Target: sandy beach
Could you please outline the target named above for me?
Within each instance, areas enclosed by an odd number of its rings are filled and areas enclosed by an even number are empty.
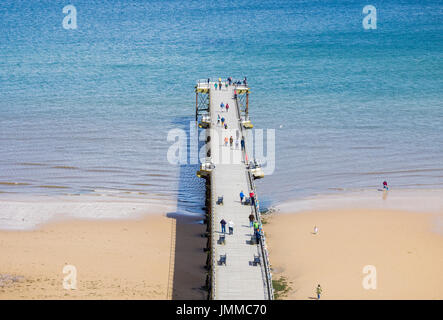
[[[112,220],[85,220],[63,219],[44,224],[35,229],[23,231],[12,230],[0,232],[0,299],[184,299],[204,299],[204,291],[194,288],[204,284],[205,276],[203,269],[206,257],[203,253],[204,241],[200,236],[204,226],[188,220],[184,221],[168,217],[164,214],[139,215],[135,219]],[[65,265],[74,265],[77,271],[77,290],[67,290],[63,289],[63,279],[68,275],[62,273]],[[181,254],[188,257],[187,263],[176,261],[176,243],[180,243]],[[26,206],[16,202],[15,206],[18,211]],[[65,211],[69,209],[69,204],[65,204]]]
[[[443,211],[436,210],[420,212],[419,208],[427,199],[410,197],[404,205],[409,205],[410,211],[389,209],[384,209],[376,205],[371,208],[359,206],[358,197],[353,197],[353,201],[341,201],[338,208],[332,203],[328,209],[312,210],[294,213],[277,213],[267,218],[268,222],[265,226],[274,278],[286,277],[290,284],[291,290],[284,299],[316,299],[315,290],[318,283],[323,289],[322,299],[443,299],[443,234],[441,230]],[[364,279],[370,273],[363,273],[363,268],[368,265],[376,268],[376,289],[364,289],[363,284]],[[366,197],[360,204],[368,205]],[[318,233],[314,234],[314,226],[318,227]],[[440,208],[439,204],[434,204],[433,208]],[[326,204],[322,199],[322,207]]]

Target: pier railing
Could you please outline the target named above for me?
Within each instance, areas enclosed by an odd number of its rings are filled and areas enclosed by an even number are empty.
[[[266,279],[267,295],[269,300],[274,300],[274,292],[272,282],[272,275],[270,267],[268,252],[266,245],[266,238],[263,233],[259,244],[264,266]],[[258,199],[255,184],[250,169],[248,169],[247,173],[250,190],[254,192],[255,199]],[[262,225],[260,210],[258,201],[254,201],[253,212],[259,224]],[[242,120],[240,110],[237,99],[235,99],[236,107],[240,123]],[[248,165],[246,159],[246,142],[245,147],[243,151],[243,158],[245,162],[245,165]],[[246,136],[243,134],[245,129],[241,124],[240,128],[242,137]]]
[[[211,219],[211,253],[210,251],[211,257],[211,270],[210,268],[211,276],[211,283],[210,300],[215,300],[217,296],[216,291],[216,272],[217,258],[217,254],[216,250],[217,246],[216,239],[214,235],[216,229],[215,218],[214,220],[213,209],[213,205],[215,202],[215,187],[212,182],[210,182],[211,188],[211,209],[210,207],[211,213],[210,215]]]
[[[266,238],[264,234],[262,234],[260,243],[259,243],[263,260],[265,270],[266,280],[267,291],[269,300],[274,300],[274,292],[272,282],[272,274],[270,268],[268,252],[266,245]],[[259,205],[258,201],[254,201],[254,207],[253,205],[254,214],[259,224],[262,225],[261,216],[259,209]],[[256,189],[250,170],[248,170],[248,179],[251,189],[254,193],[254,197],[257,199]]]

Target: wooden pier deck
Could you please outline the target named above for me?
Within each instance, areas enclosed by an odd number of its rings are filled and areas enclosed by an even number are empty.
[[[215,88],[213,81],[208,84],[200,84],[196,86],[202,88],[208,87],[208,106],[206,115],[210,117],[207,135],[211,138],[206,148],[211,151],[207,161],[211,161],[214,165],[208,175],[211,199],[208,223],[210,223],[210,241],[211,299],[223,300],[228,299],[239,299],[264,300],[273,298],[270,270],[264,241],[258,244],[251,244],[250,240],[254,233],[248,218],[252,212],[260,222],[260,215],[257,207],[241,204],[239,195],[241,190],[248,197],[251,190],[255,190],[252,175],[245,162],[246,151],[242,151],[240,142],[243,135],[246,139],[245,128],[241,125],[242,118],[238,103],[234,97],[234,90],[239,90],[240,86],[230,85],[226,87],[224,82],[221,90]],[[219,239],[222,234],[220,222],[223,218],[227,223],[233,221],[235,225],[233,234],[229,235],[228,223],[226,226],[225,244],[220,243]],[[218,116],[225,119],[228,129],[217,123]],[[233,146],[225,145],[225,137],[229,138],[232,136],[234,140]],[[221,110],[220,103],[229,104],[229,111]],[[226,264],[220,264],[220,258],[226,254]],[[217,204],[218,197],[223,197],[223,204]],[[260,263],[254,263],[254,257],[259,257]]]

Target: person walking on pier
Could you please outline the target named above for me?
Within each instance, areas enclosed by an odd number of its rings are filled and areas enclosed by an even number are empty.
[[[253,191],[251,191],[249,195],[250,195],[251,205],[252,206],[256,205],[255,204],[255,195]]]
[[[254,220],[253,225],[254,232],[255,230],[256,232],[259,228],[259,226],[258,221]],[[252,216],[252,213],[251,214]]]
[[[320,285],[319,283],[316,289],[317,296],[317,300],[320,300],[321,295],[322,291],[322,289]]]
[[[240,193],[240,202],[243,203],[243,200],[245,196],[243,192],[243,189]]]
[[[229,110],[229,105],[227,102],[226,107],[226,112],[230,111]]]
[[[232,235],[233,233],[235,224],[234,223],[232,220],[232,218],[229,222],[228,227],[229,225],[229,234]]]
[[[239,137],[239,131],[237,128],[236,133],[236,138],[238,141]]]
[[[230,148],[232,149],[233,145],[233,137],[231,136],[229,140],[230,144]]]
[[[229,145],[228,144],[228,139],[229,138],[225,137],[224,142],[225,146]]]
[[[226,233],[226,222],[223,218],[220,222],[221,226],[221,231],[222,233]]]
[[[251,213],[248,218],[249,218],[250,223],[250,227],[253,227],[254,220],[255,218],[253,214]]]
[[[219,125],[221,120],[220,115],[218,115],[217,118],[217,125]]]
[[[221,121],[222,126],[224,126],[225,118],[223,117],[222,116]]]
[[[241,142],[241,149],[242,151],[245,150],[245,142],[244,137],[242,137]]]
[[[222,101],[220,105],[221,111],[222,113],[224,109],[224,107],[225,107],[223,102]]]
[[[259,231],[260,230],[255,230],[255,234],[256,240],[257,245],[258,245],[260,244],[261,234]]]
[[[224,128],[227,130],[228,127],[227,124],[224,124]]]

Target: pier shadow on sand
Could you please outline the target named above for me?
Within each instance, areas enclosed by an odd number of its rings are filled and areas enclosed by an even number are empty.
[[[177,199],[177,208],[176,212],[167,213],[167,217],[175,219],[176,224],[175,231],[175,242],[174,257],[174,267],[172,279],[172,290],[170,297],[174,300],[183,300],[187,299],[196,300],[205,300],[208,296],[208,292],[204,289],[206,278],[206,252],[203,251],[206,245],[207,238],[201,236],[206,232],[206,225],[202,224],[205,213],[203,209],[205,205],[205,181],[195,176],[199,168],[199,164],[188,164],[179,166],[178,196]],[[186,131],[188,138],[188,160],[189,158],[189,122],[193,120],[192,118],[180,118],[174,121],[174,126]]]

